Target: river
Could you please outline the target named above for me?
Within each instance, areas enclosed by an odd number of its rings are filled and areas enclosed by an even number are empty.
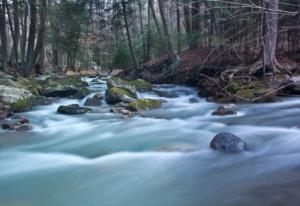
[[[62,99],[52,105],[35,107],[33,111],[24,113],[34,124],[34,130],[29,132],[11,132],[0,130],[0,206],[7,206],[242,206],[274,206],[279,205],[298,206],[300,201],[300,118],[300,98],[285,99],[281,102],[264,104],[238,104],[238,114],[222,117],[210,115],[219,105],[207,102],[201,97],[198,103],[188,103],[191,97],[197,97],[196,89],[175,85],[160,85],[156,88],[176,94],[176,98],[163,98],[167,101],[162,108],[145,112],[132,118],[123,118],[120,114],[109,113],[109,106],[105,104],[87,114],[75,116],[57,115],[56,110],[59,105],[74,103],[84,104],[84,100],[74,100]],[[218,132],[233,132],[248,143],[247,151],[236,154],[226,154],[212,150],[209,146],[211,140]],[[95,84],[87,77],[91,90],[104,94],[106,87],[105,81],[100,80]],[[155,93],[138,93],[140,97],[160,99]]]

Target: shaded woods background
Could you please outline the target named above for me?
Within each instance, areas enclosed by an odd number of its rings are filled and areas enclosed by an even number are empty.
[[[262,60],[266,49],[270,51],[264,61],[273,59],[271,51],[274,44],[278,61],[281,65],[287,62],[298,61],[300,57],[300,1],[296,0],[202,0],[198,1],[186,0],[169,0],[165,1],[145,0],[133,0],[129,1],[113,0],[53,0],[1,0],[0,7],[0,24],[1,46],[0,65],[1,69],[15,69],[25,76],[30,74],[37,63],[42,67],[50,68],[59,71],[66,69],[78,70],[88,68],[110,67],[127,68],[134,66],[139,66],[146,61],[158,59],[167,55],[175,58],[178,52],[182,58],[189,58],[201,64],[216,63],[221,62],[228,65],[251,64]],[[269,34],[277,34],[276,40]],[[195,59],[193,55],[201,58]],[[274,66],[274,60],[270,63]]]

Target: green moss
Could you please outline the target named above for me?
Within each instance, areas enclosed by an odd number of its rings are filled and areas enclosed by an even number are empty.
[[[129,84],[135,87],[137,91],[142,92],[151,91],[152,89],[152,84],[149,83],[141,79],[136,79],[138,80],[130,81]]]
[[[255,91],[256,94],[261,95],[265,94],[270,93],[270,89],[262,87],[260,88],[256,88]]]
[[[26,98],[22,98],[18,100],[14,103],[13,103],[10,105],[11,109],[15,112],[23,112],[31,110],[31,109],[33,105],[34,99],[33,97],[30,97]]]
[[[240,89],[240,86],[237,82],[231,81],[226,85],[225,89],[230,92],[234,93]]]
[[[253,98],[254,96],[253,90],[251,89],[244,89],[242,90],[238,90],[236,93],[236,95],[241,97],[249,99],[249,98]]]
[[[41,90],[42,90],[42,86],[37,82],[33,80],[31,81],[30,81],[27,83],[25,85],[29,91],[33,94],[38,96],[39,95]]]
[[[118,77],[111,77],[111,78],[107,80],[107,84],[108,88],[119,87],[121,87],[121,85],[128,85],[128,82]]]
[[[136,100],[128,104],[127,108],[132,111],[144,110],[155,109],[161,107],[161,101],[152,99],[140,99]]]
[[[115,88],[108,89],[108,92],[114,94],[126,95],[127,96],[132,98],[136,98],[136,95],[132,93],[128,90],[123,88],[119,88],[113,87]]]

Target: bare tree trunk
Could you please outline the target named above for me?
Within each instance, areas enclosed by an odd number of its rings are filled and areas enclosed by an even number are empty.
[[[5,8],[5,0],[2,0],[2,4],[0,6],[0,31],[1,45],[2,69],[5,70],[6,70],[7,64],[7,42],[6,29],[6,25]],[[1,65],[0,68],[1,70]]]
[[[159,7],[162,21],[163,25],[164,32],[165,38],[169,52],[171,59],[172,57],[173,62],[177,62],[181,60],[180,59],[178,55],[177,55],[172,42],[171,39],[171,37],[167,22],[165,11],[165,4],[164,0],[158,0],[159,4]]]
[[[141,31],[143,46],[143,58],[144,62],[145,62],[147,58],[146,55],[146,44],[145,39],[144,28],[143,17],[142,8],[142,4],[141,0],[138,1],[139,13],[139,19],[140,23]]]
[[[185,25],[185,29],[187,36],[189,47],[190,50],[193,46],[192,31],[192,24],[191,13],[190,4],[186,3],[184,6],[184,16],[185,22],[184,20]]]
[[[177,27],[177,49],[180,54],[181,51],[181,21],[180,8],[179,1],[177,0],[176,7],[176,11]]]
[[[30,13],[30,18],[29,16],[30,21],[29,30],[28,42],[26,60],[24,67],[23,65],[24,74],[25,76],[29,76],[31,73],[33,62],[34,54],[34,48],[36,33],[36,19],[37,21],[36,12],[36,4],[35,0],[28,0],[28,5]]]
[[[168,51],[167,45],[164,38],[159,25],[158,20],[156,15],[154,6],[153,1],[154,0],[148,0],[148,2],[150,9],[152,13],[153,18],[158,34],[164,49],[166,49],[167,52],[170,57],[169,49]]]
[[[150,30],[151,22],[151,17],[150,19],[151,14],[151,10],[149,5],[149,1],[148,4],[148,9],[147,14],[148,12],[147,16],[148,20],[147,31],[147,52],[146,61],[149,61],[150,60],[151,44],[151,28]]]
[[[191,43],[192,48],[190,49],[197,49],[198,47],[199,42],[200,26],[200,17],[199,13],[200,9],[200,2],[198,1],[194,1],[192,4],[192,10],[191,8],[192,18],[192,45]]]
[[[26,49],[27,33],[27,28],[28,12],[28,6],[26,3],[25,6],[23,9],[23,18],[21,19],[22,35],[20,46],[21,56],[21,65],[24,65],[25,63],[26,53]]]
[[[33,60],[32,65],[36,64],[37,58],[43,48],[44,44],[45,30],[46,12],[46,0],[40,0],[39,21],[40,25],[39,26],[38,35],[35,49],[33,55]]]
[[[11,31],[14,31],[13,40],[13,52],[11,53],[10,62],[15,63],[18,68],[19,59],[19,55],[18,52],[20,37],[20,31],[19,14],[19,7],[18,3],[20,3],[16,0],[13,0],[13,13],[14,29]]]
[[[140,67],[139,66],[134,49],[132,43],[131,35],[128,22],[126,7],[126,4],[124,0],[122,0],[122,4],[123,14],[125,25],[127,36],[129,46],[132,58],[133,61],[136,67]]]
[[[266,8],[265,15],[264,33],[263,46],[263,60],[264,70],[267,68],[273,70],[275,73],[279,71],[279,63],[277,62],[276,55],[277,40],[278,28],[278,8],[279,0],[264,0],[264,8]]]

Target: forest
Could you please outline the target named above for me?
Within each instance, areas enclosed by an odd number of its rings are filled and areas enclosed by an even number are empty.
[[[297,206],[300,200],[300,172],[300,37],[300,0],[0,0],[0,206],[201,206],[272,206],[276,205]]]

